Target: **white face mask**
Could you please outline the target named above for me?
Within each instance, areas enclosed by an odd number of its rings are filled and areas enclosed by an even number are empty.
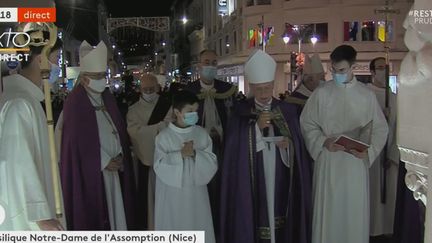
[[[157,99],[158,95],[158,94],[154,92],[154,93],[149,94],[145,93],[142,93],[142,97],[145,101],[150,103]]]
[[[106,79],[103,79],[97,80],[89,78],[90,82],[89,81],[89,86],[92,90],[96,92],[101,93],[105,90],[106,86]]]

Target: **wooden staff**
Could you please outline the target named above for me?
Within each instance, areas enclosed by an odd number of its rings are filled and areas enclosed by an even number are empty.
[[[57,36],[57,27],[52,23],[43,23],[48,27],[49,35],[49,41],[44,47],[41,54],[42,58],[40,67],[41,69],[41,73],[44,84],[45,103],[47,119],[49,144],[52,176],[55,201],[56,214],[57,218],[62,218],[62,210],[60,194],[59,172],[55,142],[54,129],[54,123],[52,110],[51,93],[49,81],[50,71],[51,67],[48,59],[52,48],[56,42]]]

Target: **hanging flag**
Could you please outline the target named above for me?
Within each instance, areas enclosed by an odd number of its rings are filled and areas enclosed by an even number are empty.
[[[263,39],[262,30],[260,27],[257,31],[258,43],[259,46],[262,46],[263,42]]]
[[[272,45],[273,43],[274,31],[274,27],[268,27],[266,33],[266,45]]]
[[[255,30],[253,29],[249,29],[248,38],[249,36],[248,40],[249,38],[249,48],[255,47]]]
[[[262,46],[264,42],[265,44],[266,45],[272,45],[274,37],[274,28],[272,27],[268,27],[264,29],[263,29],[259,26],[254,29],[249,29],[248,33],[249,47],[249,48],[253,48],[258,46]]]
[[[378,24],[378,40],[382,42],[385,42],[386,35],[385,30],[385,22],[383,21],[379,21]]]

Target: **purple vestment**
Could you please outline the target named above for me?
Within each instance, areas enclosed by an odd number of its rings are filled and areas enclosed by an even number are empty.
[[[79,85],[72,92],[68,97],[65,103],[63,113],[64,121],[62,137],[61,150],[60,169],[67,225],[69,230],[110,230],[110,225],[101,166],[100,149],[100,143],[95,109],[91,103],[89,98],[83,86]],[[129,141],[125,125],[113,96],[108,90],[104,90],[102,96],[107,112],[110,116],[119,133],[122,148],[124,169],[123,172],[119,172],[125,210],[126,219],[129,229],[134,229],[134,212],[135,206],[133,194],[135,189],[131,156],[129,146]]]
[[[304,105],[308,99],[309,97],[306,96],[302,94],[296,90],[294,92],[293,91],[289,97],[291,97],[299,99],[299,101],[303,101],[305,102],[304,104],[292,103],[298,106],[298,115],[300,116],[303,109]],[[286,102],[291,103],[289,99],[286,100],[288,101]]]
[[[254,99],[249,99],[238,104],[232,117],[229,121],[225,147],[225,154],[221,174],[222,174],[220,238],[222,243],[249,243],[270,242],[266,233],[265,229],[269,227],[262,152],[256,152],[255,125],[257,116],[250,113],[255,109]],[[311,239],[311,175],[309,170],[311,162],[307,153],[300,130],[297,106],[273,99],[272,108],[279,107],[290,129],[294,146],[294,168],[288,168],[283,164],[280,155],[276,153],[275,202],[275,215],[276,227],[275,234],[277,243],[309,243]],[[279,130],[274,125],[275,136],[280,136]],[[290,180],[292,183],[291,196],[289,192]],[[291,181],[290,174],[294,175]]]
[[[306,96],[302,94],[296,90],[293,92],[292,92],[290,96],[301,99],[306,101],[309,97]]]

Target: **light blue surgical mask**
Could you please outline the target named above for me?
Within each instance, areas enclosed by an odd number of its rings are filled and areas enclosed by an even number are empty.
[[[61,73],[61,68],[57,65],[50,62],[51,67],[50,72],[49,83],[52,84],[58,80],[59,79],[60,71]]]
[[[217,74],[217,68],[213,66],[202,66],[201,72],[200,73],[201,77],[207,80],[214,80]]]
[[[347,83],[348,75],[347,73],[342,74],[334,73],[332,74],[334,82],[339,86],[343,86],[346,81]]]
[[[191,126],[195,125],[198,121],[199,117],[198,119],[198,113],[196,112],[187,112],[189,113],[185,113],[184,118],[184,123],[189,126]]]

